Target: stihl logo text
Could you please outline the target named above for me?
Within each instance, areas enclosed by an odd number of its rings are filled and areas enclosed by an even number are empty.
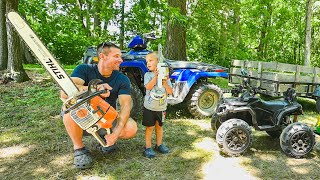
[[[52,71],[56,76],[58,79],[62,79],[65,78],[63,75],[54,64],[50,58],[49,57],[47,62],[46,60],[46,63]]]

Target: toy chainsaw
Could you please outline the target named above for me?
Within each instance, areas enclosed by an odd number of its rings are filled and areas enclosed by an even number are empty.
[[[10,12],[7,14],[7,18],[12,25],[25,42],[48,72],[61,88],[69,97],[64,104],[65,114],[73,119],[81,128],[94,136],[102,146],[106,147],[106,143],[98,134],[98,129],[105,128],[109,134],[112,126],[113,121],[117,118],[118,113],[112,106],[99,96],[99,95],[107,92],[105,90],[99,91],[94,91],[91,89],[97,89],[97,84],[101,82],[101,80],[94,80],[89,83],[88,87],[88,91],[80,93],[77,87],[44,45],[43,44],[38,37],[32,30],[26,22],[21,17],[18,13],[14,12]]]
[[[158,73],[158,81],[157,83],[159,88],[162,88],[162,80],[167,80],[167,76],[169,75],[169,70],[168,65],[164,62],[164,58],[162,54],[162,47],[160,43],[158,46],[158,61],[159,61],[157,65]]]

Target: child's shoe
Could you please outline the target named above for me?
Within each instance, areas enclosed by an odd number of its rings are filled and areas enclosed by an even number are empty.
[[[157,146],[156,144],[155,149],[155,150],[163,154],[169,153],[169,148],[164,145],[164,144],[159,145],[161,146]]]
[[[143,153],[145,157],[150,158],[154,158],[156,155],[152,148],[145,148],[145,149],[144,153]]]

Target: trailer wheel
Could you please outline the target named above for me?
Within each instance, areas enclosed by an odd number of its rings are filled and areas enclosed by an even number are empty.
[[[132,108],[131,110],[130,117],[134,119],[136,121],[140,121],[142,119],[143,109],[143,100],[144,98],[142,93],[139,88],[135,83],[131,82],[131,93],[132,105],[131,103]],[[118,99],[117,100],[117,110],[120,111],[120,105]]]
[[[250,126],[244,121],[240,119],[230,119],[223,123],[222,124],[219,128],[216,135],[216,140],[219,146],[224,153],[230,156],[237,156],[243,153],[247,150],[247,148],[251,146],[253,137],[252,136],[252,132]]]
[[[311,128],[305,124],[303,123],[298,122],[291,124],[285,128],[281,134],[280,139],[280,145],[283,152],[287,155],[291,157],[298,158],[300,158],[304,156],[310,152],[313,148],[315,144],[315,137],[313,132]]]
[[[191,114],[195,117],[201,118],[204,117],[209,117],[213,115],[213,114],[216,110],[217,105],[219,101],[222,96],[222,90],[217,86],[213,84],[201,83],[200,83],[191,89],[187,99],[188,109]]]

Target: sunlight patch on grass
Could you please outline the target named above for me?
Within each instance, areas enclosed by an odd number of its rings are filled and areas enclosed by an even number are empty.
[[[180,158],[181,157],[185,159],[189,159],[187,160],[202,158],[204,155],[203,151],[192,151],[188,150],[190,151],[185,151],[180,154]]]
[[[265,154],[261,154],[257,153],[256,156],[262,160],[266,162],[272,162],[277,160],[277,157],[273,154],[269,153]]]
[[[307,114],[309,115],[305,115],[298,117],[298,121],[301,122],[305,123],[310,126],[312,127],[315,126],[315,125],[317,121],[318,114]]]
[[[41,174],[49,173],[50,172],[48,168],[43,167],[40,167],[36,168],[35,171],[34,169],[32,174],[35,176],[39,176]]]
[[[294,165],[298,165],[296,164],[303,165],[308,163],[308,160],[306,159],[297,159],[291,158],[287,160],[287,163],[289,166]]]
[[[208,122],[200,120],[197,120],[193,122],[193,124],[198,125],[201,129],[206,130],[211,130],[211,124],[208,124]]]
[[[113,178],[102,177],[95,175],[93,175],[87,176],[80,175],[78,176],[74,179],[81,180],[111,180],[115,178]]]
[[[5,172],[7,171],[8,167],[0,167],[0,173]]]
[[[55,166],[60,167],[64,167],[66,164],[67,161],[68,163],[73,161],[72,157],[69,155],[60,155],[62,156],[57,156],[54,160],[49,163],[52,164]]]
[[[298,166],[300,167],[293,167],[291,168],[293,172],[303,175],[309,174],[310,171],[311,170],[306,167],[302,167]]]
[[[1,148],[0,151],[0,158],[9,158],[17,156],[20,156],[30,152],[31,148],[29,147],[17,146],[13,146],[11,147]]]
[[[215,159],[213,159],[208,163],[203,166],[204,180],[219,179],[231,179],[244,180],[255,179],[254,177],[242,168],[240,167],[239,163],[239,159],[234,157],[230,157],[226,158],[221,156],[222,155],[218,155]]]
[[[193,130],[190,130],[186,132],[186,134],[192,136],[196,136],[197,134],[197,132]]]
[[[3,143],[12,142],[10,141],[15,141],[17,142],[21,140],[21,137],[16,136],[13,132],[7,132],[2,134],[1,134],[0,138],[0,142]]]
[[[211,152],[214,150],[215,150],[215,143],[212,138],[205,137],[207,138],[203,138],[200,142],[197,142],[193,145],[198,148],[206,151]]]

